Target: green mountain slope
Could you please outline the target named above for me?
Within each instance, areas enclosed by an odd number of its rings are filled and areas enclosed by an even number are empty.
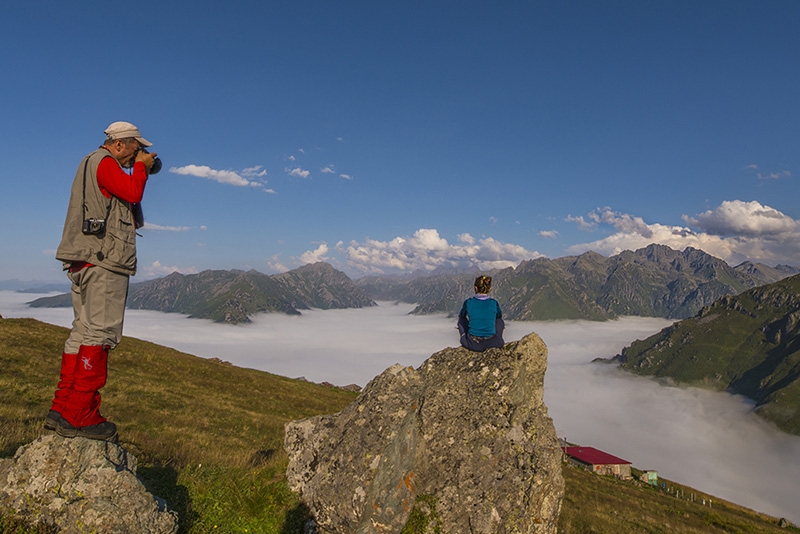
[[[737,296],[726,297],[701,310],[696,316],[677,323],[643,341],[634,342],[617,357],[625,369],[638,374],[669,378],[679,382],[726,390],[746,396],[756,401],[756,412],[788,432],[800,434],[800,274],[780,281],[749,290]]]
[[[307,511],[286,485],[285,474],[288,459],[282,447],[286,421],[339,411],[355,397],[355,393],[200,358],[127,336],[109,358],[109,383],[103,390],[103,413],[118,424],[121,444],[138,457],[138,473],[150,491],[164,498],[180,514],[179,533],[302,534]],[[559,533],[595,533],[674,532],[700,533],[733,532],[770,533],[787,532],[772,518],[714,498],[713,509],[644,485],[618,481],[565,466],[566,492],[559,524]],[[57,381],[61,351],[69,330],[30,319],[0,319],[0,458],[10,458],[19,446],[29,443],[45,432],[41,427]],[[51,532],[26,526],[25,520],[0,510],[0,532],[18,533]],[[408,525],[405,534],[423,534],[424,530]],[[697,491],[683,488],[686,495]]]

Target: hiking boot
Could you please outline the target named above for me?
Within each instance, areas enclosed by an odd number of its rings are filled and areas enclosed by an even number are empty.
[[[55,425],[54,429],[57,434],[63,437],[70,438],[75,437],[77,433],[77,429],[65,419],[61,416],[60,420]]]
[[[75,427],[62,417],[61,422],[54,427],[57,434],[65,438],[84,437],[84,438],[105,441],[111,441],[116,442],[117,430],[115,424],[109,421],[93,425],[82,427]]]
[[[105,441],[115,441],[117,434],[117,429],[115,424],[109,421],[106,421],[98,424],[76,428],[76,437],[82,437],[90,439]]]
[[[59,412],[51,409],[48,413],[45,420],[44,425],[45,430],[56,430],[59,424],[66,423],[66,421]]]

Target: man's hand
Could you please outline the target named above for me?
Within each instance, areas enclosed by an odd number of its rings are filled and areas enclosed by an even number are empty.
[[[143,150],[139,150],[136,156],[135,161],[144,163],[147,169],[148,173],[150,172],[152,166],[156,156],[157,156],[157,153],[148,153]]]

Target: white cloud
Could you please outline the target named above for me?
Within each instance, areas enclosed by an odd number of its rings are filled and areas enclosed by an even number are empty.
[[[170,172],[177,174],[199,177],[213,180],[225,184],[239,186],[250,186],[251,182],[234,171],[228,170],[216,170],[204,165],[199,166],[191,164],[183,167],[174,167],[170,168]]]
[[[652,238],[652,232],[648,226],[641,217],[636,217],[611,211],[608,207],[604,209],[593,212],[589,216],[595,223],[613,225],[619,232],[638,234],[645,238]]]
[[[756,175],[759,180],[775,180],[792,177],[792,173],[788,170],[784,170],[776,172],[771,172],[767,173],[761,172],[759,166],[755,164],[750,164],[745,167],[747,170],[756,171]]]
[[[434,229],[419,229],[410,237],[397,237],[388,242],[368,239],[362,243],[353,241],[347,247],[341,246],[340,250],[345,256],[348,264],[359,271],[378,274],[393,270],[403,271],[424,270],[430,271],[438,267],[474,267],[484,270],[497,268],[514,267],[524,260],[531,259],[541,256],[538,252],[526,250],[523,246],[500,242],[490,237],[476,240],[469,234],[461,234],[457,237],[462,244],[451,244]]]
[[[337,174],[334,164],[328,164],[320,169],[321,174]],[[352,180],[352,176],[348,174],[343,173],[339,173],[338,176],[344,179]],[[298,170],[305,173],[304,178],[308,176],[308,171]],[[289,172],[288,168],[286,172]]]
[[[253,166],[255,167],[246,168],[242,170],[242,175],[250,177],[262,177],[267,175],[267,171],[260,166]]]
[[[599,209],[588,215],[592,226],[610,225],[617,231],[611,235],[596,241],[573,245],[566,250],[571,254],[577,254],[590,250],[606,255],[614,255],[626,250],[634,250],[655,243],[662,244],[681,251],[687,247],[700,249],[733,265],[748,260],[774,265],[781,263],[800,266],[800,223],[779,211],[756,202],[724,201],[717,209],[707,211],[695,217],[684,216],[684,221],[700,231],[695,231],[691,227],[673,226],[656,223],[648,224],[640,217],[615,212],[608,208]],[[587,225],[583,217],[571,217],[583,230]]]
[[[792,176],[791,172],[787,170],[777,172],[773,172],[766,174],[758,172],[757,176],[759,180],[776,180],[784,178],[789,178]]]
[[[197,165],[192,164],[181,167],[174,167],[170,168],[170,172],[177,174],[197,177],[209,179],[223,184],[244,187],[262,188],[266,191],[271,191],[264,189],[264,181],[251,180],[246,177],[261,177],[266,175],[266,170],[261,170],[261,166],[251,167],[244,170],[239,173],[232,170],[216,170],[204,165]]]
[[[543,230],[545,231],[540,231],[538,235],[541,237],[550,239],[555,238],[558,236],[558,232],[554,230]]]
[[[195,267],[185,267],[183,268],[175,266],[169,267],[161,264],[160,261],[156,260],[150,265],[142,268],[142,274],[147,278],[157,278],[166,276],[174,272],[178,272],[182,274],[195,274],[199,272]]]
[[[460,241],[468,245],[474,245],[475,241],[474,237],[470,234],[468,233],[464,233],[462,234],[458,234],[457,237]]]
[[[299,257],[301,264],[307,264],[316,263],[322,261],[327,261],[327,257],[326,255],[330,249],[326,243],[321,243],[315,250],[311,251],[307,251]]]
[[[297,176],[303,178],[308,178],[310,174],[310,171],[302,169],[298,167],[293,169],[287,168],[284,170],[291,176]]]
[[[594,222],[586,221],[584,217],[582,216],[573,217],[572,215],[568,215],[565,219],[566,222],[571,222],[576,223],[579,229],[583,231],[591,231],[595,229],[597,225]]]
[[[280,254],[276,254],[271,257],[267,262],[267,264],[271,271],[278,273],[287,272],[285,271],[291,270],[283,264],[280,260]]]
[[[188,231],[192,228],[188,226],[164,226],[147,222],[145,222],[143,229],[147,230],[162,231],[172,231],[177,232]]]
[[[723,201],[719,207],[700,214],[695,218],[684,215],[683,217],[686,222],[710,234],[722,236],[733,235],[753,237],[791,233],[796,234],[800,229],[800,225],[797,221],[777,210],[768,206],[764,206],[756,201],[747,202],[736,200],[732,201]]]

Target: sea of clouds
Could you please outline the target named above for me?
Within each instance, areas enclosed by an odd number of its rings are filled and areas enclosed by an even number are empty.
[[[505,341],[517,340],[531,331],[539,334],[548,346],[549,355],[544,397],[559,436],[573,443],[598,448],[632,462],[636,468],[657,470],[659,475],[756,510],[800,523],[800,437],[782,433],[752,413],[752,404],[742,397],[694,388],[664,386],[653,380],[627,374],[614,365],[592,363],[593,358],[614,356],[633,340],[645,338],[671,323],[663,319],[631,317],[609,322],[566,321],[548,322],[508,322]],[[151,311],[128,310],[124,333],[204,357],[217,357],[240,366],[321,382],[363,385],[394,363],[418,367],[431,353],[459,343],[454,319],[443,316],[408,316],[413,305],[382,303],[379,307],[331,311],[309,310],[298,316],[267,314],[256,316],[251,324],[232,326]],[[71,309],[28,308],[25,303],[42,296],[0,291],[0,314],[4,317],[31,317],[68,327],[72,319]]]

